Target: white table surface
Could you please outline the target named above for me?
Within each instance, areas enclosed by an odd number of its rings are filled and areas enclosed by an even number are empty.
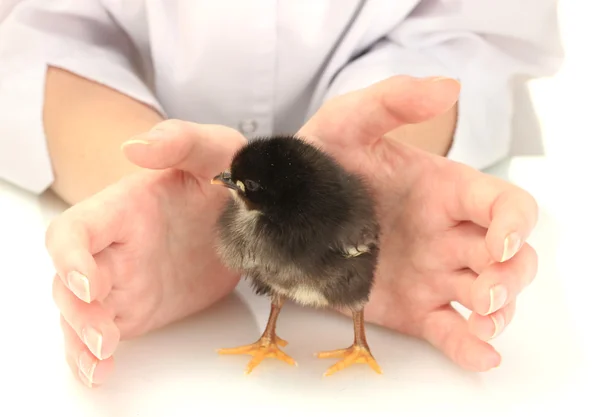
[[[242,415],[244,411],[284,415],[432,415],[490,416],[495,415],[529,415],[534,411],[572,411],[574,405],[588,404],[597,411],[594,342],[582,329],[597,329],[597,321],[585,311],[596,299],[591,282],[597,286],[598,272],[590,267],[595,259],[581,255],[596,252],[577,239],[577,223],[590,227],[594,210],[584,204],[584,193],[574,193],[568,183],[557,180],[557,171],[546,158],[516,158],[492,170],[534,193],[541,207],[539,225],[530,240],[541,258],[538,277],[519,299],[515,320],[494,343],[504,359],[501,368],[480,375],[462,371],[425,343],[369,325],[369,342],[385,374],[378,376],[365,365],[352,367],[324,380],[321,375],[331,361],[314,358],[314,351],[344,347],[352,340],[351,320],[343,317],[289,305],[282,313],[279,324],[281,336],[291,342],[285,350],[300,363],[297,368],[268,359],[249,376],[242,374],[249,356],[220,357],[214,349],[253,341],[262,329],[268,314],[268,300],[252,295],[244,284],[228,299],[206,312],[133,341],[121,344],[116,355],[116,370],[109,382],[99,389],[88,390],[73,379],[65,362],[57,311],[51,299],[52,267],[44,248],[44,230],[50,219],[64,208],[50,196],[35,197],[0,182],[0,268],[2,280],[0,310],[2,335],[0,346],[3,362],[0,375],[6,385],[0,392],[0,416],[40,415],[56,412],[62,417],[89,416],[159,416]],[[599,415],[588,409],[575,415]]]

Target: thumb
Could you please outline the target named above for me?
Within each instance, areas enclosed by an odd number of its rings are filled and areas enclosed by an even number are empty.
[[[235,151],[247,142],[244,136],[234,129],[221,125],[200,124],[172,119],[159,123],[149,131],[134,137],[122,145],[122,149],[126,157],[133,163],[143,168],[152,169],[162,169],[173,168],[188,172],[197,178],[205,179],[210,178],[228,166]]]
[[[328,100],[307,122],[297,133],[301,136],[315,136],[325,139],[330,143],[337,141],[366,144],[403,125],[424,122],[449,110],[457,101],[461,86],[456,80],[442,77],[418,78],[397,75],[376,83],[368,87],[341,95]]]

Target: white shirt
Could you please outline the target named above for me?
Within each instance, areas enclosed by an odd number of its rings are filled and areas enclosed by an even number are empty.
[[[59,67],[106,85],[156,108],[166,117],[236,127],[248,137],[278,133],[293,133],[330,97],[351,91],[400,73],[419,77],[445,75],[458,79],[462,83],[455,140],[448,157],[481,169],[508,155],[512,112],[511,79],[516,75],[535,77],[550,75],[557,70],[562,59],[556,20],[556,0],[238,0],[30,0],[18,2],[0,25],[0,177],[33,192],[40,193],[54,181],[45,140],[42,118],[45,72],[48,65]]]

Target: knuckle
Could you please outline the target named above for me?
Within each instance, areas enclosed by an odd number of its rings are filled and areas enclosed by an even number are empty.
[[[69,325],[62,313],[59,316],[59,323],[62,331],[65,337],[69,334],[72,330]]]
[[[58,276],[59,275],[55,275],[52,284],[52,298],[56,306],[57,306],[60,311],[61,309],[60,294],[61,286],[64,285]]]
[[[523,199],[525,202],[528,212],[531,217],[532,223],[532,227],[537,223],[539,216],[539,206],[537,201],[533,195],[526,191],[522,190],[524,196]]]
[[[60,224],[59,217],[51,221],[46,230],[45,237],[45,246],[48,251],[51,251],[53,247],[56,240],[56,237],[60,229]]]
[[[505,322],[505,326],[511,323],[515,315],[516,309],[516,296],[515,299],[514,299],[504,307],[503,312]]]
[[[539,266],[539,256],[534,248],[530,244],[525,244],[523,249],[526,249],[526,254],[527,256],[525,260],[527,264],[526,268],[528,277],[528,283],[532,282],[537,274]]]
[[[189,123],[179,119],[171,118],[173,119],[168,119],[158,123],[152,130],[167,130],[176,133],[184,133],[189,130]]]
[[[527,246],[529,253],[530,258],[531,256],[531,263],[537,270],[537,268],[539,261],[539,256],[537,252],[531,245],[527,244],[526,243],[526,248]]]
[[[50,221],[50,222],[45,231],[45,246],[48,251],[51,252],[56,249],[56,247],[62,239],[64,237],[69,235],[77,228],[77,233],[81,227],[81,221],[77,221],[77,206],[71,206],[71,207]]]
[[[207,135],[216,137],[225,138],[225,140],[219,142],[220,145],[230,153],[232,153],[242,146],[248,143],[248,139],[241,133],[237,130],[225,125],[198,125],[197,128],[200,128],[200,131],[205,130],[202,128],[206,128]]]
[[[512,198],[507,198],[507,203],[510,205],[514,204],[518,209],[523,218],[529,222],[529,227],[532,228],[536,225],[539,217],[539,206],[537,201],[531,193],[521,188],[515,188],[511,194]]]
[[[84,235],[86,230],[86,224],[85,219],[78,218],[73,212],[64,212],[56,218],[51,221],[46,230],[44,240],[45,247],[48,253],[53,260],[63,262],[71,255],[67,248],[73,240],[73,236]]]

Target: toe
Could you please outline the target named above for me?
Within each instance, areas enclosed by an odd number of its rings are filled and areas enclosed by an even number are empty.
[[[369,356],[366,357],[366,360],[368,364],[376,373],[381,374],[382,374],[382,371],[380,367],[373,357],[369,355]]]
[[[284,347],[288,345],[288,342],[285,340],[277,336],[276,337],[276,342],[278,346]]]
[[[348,349],[336,349],[338,350],[325,351],[316,353],[317,358],[336,358],[343,357],[348,353]]]
[[[263,360],[266,356],[266,352],[263,350],[259,350],[257,351],[256,351],[252,358],[249,362],[245,371],[246,375],[250,374]]]
[[[232,348],[223,348],[216,351],[220,354],[225,355],[234,355],[250,353],[253,348],[256,346],[252,345],[246,345],[248,346],[243,346]]]
[[[297,366],[297,362],[292,358],[281,350],[277,350],[275,353],[275,357],[291,365],[293,365]]]
[[[346,356],[346,357],[338,362],[332,366],[326,371],[325,376],[329,376],[348,367],[349,366],[354,363],[357,363],[359,358],[359,351],[354,351]]]

